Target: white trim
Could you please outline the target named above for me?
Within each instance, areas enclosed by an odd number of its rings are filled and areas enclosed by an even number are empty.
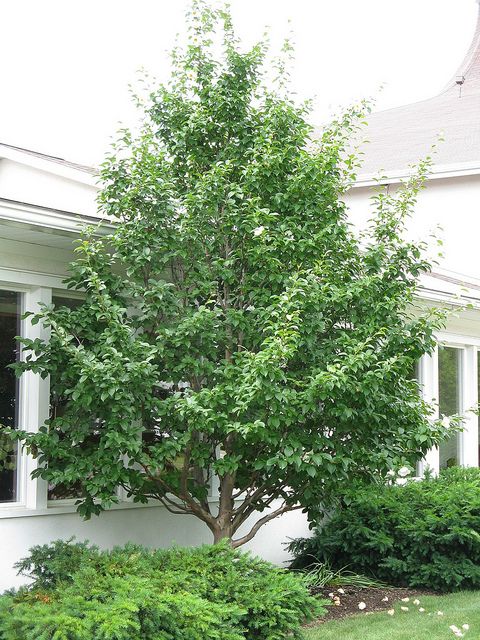
[[[432,421],[439,417],[438,402],[439,390],[438,369],[438,347],[436,347],[431,355],[426,354],[420,360],[418,367],[418,375],[423,399],[432,406],[433,410],[431,417]],[[427,467],[437,476],[439,472],[439,450],[436,446],[428,452],[423,461],[419,462],[418,475],[423,476]]]
[[[21,410],[20,428],[35,433],[45,423],[49,416],[50,383],[48,378],[44,379],[39,375],[27,370],[22,377]],[[24,504],[27,509],[41,509],[47,506],[47,482],[41,479],[31,480],[31,473],[38,468],[38,461],[31,456],[26,456],[25,469],[22,475],[25,483],[25,491]],[[50,288],[39,287],[25,293],[25,310],[36,313],[41,310],[41,304],[51,304],[52,292]],[[25,338],[48,340],[50,331],[40,323],[34,325],[27,319],[25,323]]]
[[[0,520],[4,519],[19,518],[37,516],[47,516],[69,514],[77,513],[77,509],[74,503],[69,504],[62,501],[64,504],[55,505],[55,501],[49,501],[46,507],[34,509],[29,509],[22,505],[16,506],[11,503],[4,503],[9,505],[4,508],[0,508]],[[106,512],[126,509],[139,508],[150,508],[155,507],[164,508],[160,502],[156,501],[144,504],[138,503],[123,502],[112,505]]]
[[[76,212],[64,211],[38,205],[33,205],[0,198],[0,219],[5,223],[26,225],[25,224],[33,225],[33,227],[43,229],[50,233],[54,231],[77,235],[81,232],[82,228],[86,225],[101,225],[97,232],[102,235],[107,232],[107,228],[113,228],[112,224],[105,220],[103,216],[88,216]]]
[[[63,164],[47,158],[44,159],[32,154],[0,144],[0,158],[2,158],[38,169],[47,173],[53,174],[73,181],[98,188],[98,177],[95,175],[74,167]]]
[[[73,499],[72,501],[60,501],[63,503],[56,506],[55,501],[48,501],[48,507],[34,510],[25,508],[22,504],[18,506],[13,503],[4,503],[8,506],[0,509],[0,520],[5,519],[39,516],[49,516],[78,513]],[[165,509],[164,505],[162,505],[160,501],[150,500],[146,503],[120,502],[112,505],[104,511],[106,512],[130,509],[157,508]],[[207,500],[209,504],[218,504],[220,498],[213,496],[208,496]]]
[[[47,287],[60,290],[68,291],[64,281],[66,277],[48,273],[0,267],[0,287],[4,287],[13,290],[24,292],[30,291],[34,287]]]
[[[394,184],[403,182],[415,174],[415,170],[410,168],[404,168],[382,173],[382,171],[371,173],[359,174],[355,182],[351,185],[351,189],[374,186],[380,187],[389,184]],[[480,164],[478,160],[473,162],[459,163],[444,165],[434,165],[427,177],[427,181],[432,180],[453,178],[480,174]]]
[[[462,396],[462,413],[464,413],[464,430],[459,435],[459,439],[460,465],[468,467],[479,467],[478,444],[478,416],[470,410],[478,404],[478,386],[477,377],[478,373],[477,358],[478,350],[476,346],[470,345],[465,348],[463,353],[462,370],[462,388],[463,392]]]
[[[471,346],[480,347],[480,337],[461,335],[463,334],[456,334],[451,332],[441,331],[436,336],[436,340],[443,345],[448,346],[459,348],[465,348]]]

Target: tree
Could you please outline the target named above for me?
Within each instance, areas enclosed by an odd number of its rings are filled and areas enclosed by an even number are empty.
[[[429,420],[429,411],[410,372],[418,358],[433,347],[433,332],[440,321],[439,314],[422,315],[412,311],[419,274],[430,269],[420,246],[403,239],[403,229],[429,166],[420,162],[418,174],[394,196],[381,191],[374,200],[375,216],[368,234],[358,239],[349,225],[342,196],[352,179],[357,161],[345,150],[368,110],[365,104],[348,110],[318,136],[309,123],[309,105],[297,105],[288,93],[284,61],[273,66],[279,73],[273,85],[266,80],[267,45],[263,42],[242,53],[228,14],[196,1],[189,17],[189,45],[174,51],[171,81],[152,90],[147,101],[139,101],[144,121],[136,134],[124,130],[102,168],[101,209],[117,225],[106,238],[89,230],[78,245],[67,286],[85,293],[85,302],[77,309],[46,307],[33,320],[51,327],[50,342],[22,340],[29,357],[16,368],[51,376],[53,394],[62,408],[37,434],[17,433],[41,464],[35,474],[55,484],[79,487],[78,512],[88,518],[111,504],[119,486],[137,501],[158,500],[169,512],[195,515],[211,530],[215,542],[228,537],[236,547],[250,540],[263,524],[288,511],[304,508],[312,518],[334,503],[353,480],[370,481],[405,463],[413,464],[445,435],[445,428]],[[210,498],[217,481],[219,497],[218,510]]]

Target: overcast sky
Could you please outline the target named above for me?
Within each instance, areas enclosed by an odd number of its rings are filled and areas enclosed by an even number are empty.
[[[101,162],[119,122],[129,122],[134,118],[127,85],[135,79],[136,69],[144,67],[157,77],[166,78],[168,74],[168,52],[177,33],[182,31],[187,0],[0,0],[0,66],[1,70],[0,141],[90,164]],[[386,108],[426,98],[438,92],[453,74],[468,48],[474,31],[478,6],[473,0],[230,0],[237,30],[245,42],[252,43],[260,37],[266,25],[270,25],[273,45],[278,45],[289,31],[288,18],[296,40],[295,88],[300,97],[315,97],[315,119],[322,122],[340,105],[375,94],[382,83],[386,85],[378,100],[378,108]]]

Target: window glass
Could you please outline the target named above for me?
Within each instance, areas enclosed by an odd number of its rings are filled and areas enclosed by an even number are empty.
[[[461,408],[460,404],[461,382],[460,378],[462,353],[460,349],[440,346],[439,351],[439,407],[440,417],[445,416],[451,416],[460,412]],[[459,464],[459,439],[456,433],[447,440],[440,444],[440,468],[450,467]]]
[[[19,350],[15,338],[20,332],[20,305],[21,297],[20,293],[0,290],[0,424],[14,428],[17,424],[18,402],[18,382],[13,371],[7,367],[18,359]],[[17,446],[13,449],[0,439],[0,502],[11,502],[18,500],[17,489]]]
[[[81,494],[80,486],[66,486],[62,484],[49,484],[48,491],[48,500],[52,501],[78,498]],[[83,303],[83,299],[70,298],[59,295],[53,295],[52,302],[56,307],[65,307],[71,310],[75,310]],[[66,401],[57,397],[52,390],[50,398],[50,418],[61,417],[64,413],[66,405]]]

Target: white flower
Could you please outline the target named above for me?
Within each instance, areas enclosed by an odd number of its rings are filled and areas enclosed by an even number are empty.
[[[382,602],[388,602],[389,600],[389,599],[386,595],[382,600]]]
[[[404,602],[409,602],[410,598],[408,597],[404,597],[406,598],[402,598],[401,601]]]
[[[409,608],[405,606],[401,606],[401,608],[400,606],[401,610],[407,612],[405,611],[409,611]]]
[[[437,615],[439,616],[443,616],[445,614],[441,611],[437,611]]]
[[[390,609],[387,611],[388,615],[393,616],[395,612],[395,610],[394,609]]]
[[[469,624],[463,624],[462,627],[463,630],[468,631],[470,629]]]
[[[443,416],[441,423],[443,427],[448,428],[446,429],[450,428],[451,424],[451,422],[450,417],[446,416]]]
[[[406,485],[408,481],[407,478],[398,478],[397,480],[397,484],[401,486],[402,486]]]
[[[424,611],[425,613],[425,609],[422,607],[420,607],[419,610],[419,612],[423,613]]]
[[[343,594],[341,595],[345,594],[345,592],[343,588],[339,588],[338,590],[337,588],[338,593]]]
[[[395,476],[395,472],[393,470],[389,470],[386,475],[390,477],[391,477]]]
[[[402,478],[407,477],[411,473],[409,468],[405,466],[403,466],[398,470],[397,475],[401,477]]]
[[[420,602],[418,599],[414,599],[416,600],[413,600],[413,604],[417,606],[421,603]]]
[[[259,236],[264,232],[265,228],[264,226],[260,226],[256,228],[253,231],[254,236]]]
[[[367,606],[365,602],[361,602],[358,604],[358,608],[361,610],[364,610]]]

